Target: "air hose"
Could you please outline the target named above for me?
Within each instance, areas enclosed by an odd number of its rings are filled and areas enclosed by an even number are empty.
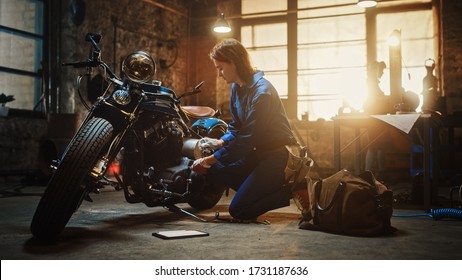
[[[430,213],[420,214],[394,214],[391,216],[396,217],[420,217],[422,216],[431,217],[435,220],[439,220],[441,219],[448,218],[462,220],[462,209],[448,208],[441,208],[439,209],[432,209],[431,208]]]
[[[432,216],[434,220],[437,220],[445,218],[449,218],[462,220],[462,209],[448,208],[442,208],[440,209],[431,209],[431,218]]]

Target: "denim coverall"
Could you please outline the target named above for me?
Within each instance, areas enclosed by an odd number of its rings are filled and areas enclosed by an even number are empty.
[[[288,153],[284,145],[295,142],[283,105],[276,90],[270,82],[265,79],[262,70],[254,74],[252,84],[240,86],[234,82],[231,89],[230,110],[232,120],[229,124],[227,133],[221,137],[225,143],[223,147],[214,152],[214,156],[218,159],[218,163],[212,166],[208,173],[211,180],[216,184],[234,189],[236,193],[229,207],[229,214],[237,219],[254,219],[266,212],[278,208],[288,206],[290,202],[291,193],[284,185],[284,170],[287,163]]]

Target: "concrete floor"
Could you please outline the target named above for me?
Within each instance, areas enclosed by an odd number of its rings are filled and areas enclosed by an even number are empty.
[[[44,188],[35,186],[20,187],[13,182],[0,183],[2,192],[0,207],[0,259],[5,260],[77,260],[84,259],[91,260],[100,259],[120,260],[205,260],[275,260],[421,260],[425,259],[462,260],[462,221],[446,219],[436,221],[429,217],[392,217],[392,223],[398,230],[393,236],[367,238],[346,236],[298,229],[300,214],[294,205],[272,211],[260,217],[259,221],[269,221],[268,225],[252,223],[244,224],[224,222],[213,220],[217,211],[223,216],[228,216],[227,209],[230,199],[224,196],[217,206],[212,209],[197,214],[211,222],[201,222],[179,213],[174,213],[162,208],[149,208],[141,204],[129,204],[125,202],[122,192],[107,188],[99,195],[92,195],[93,203],[85,202],[72,218],[56,244],[41,244],[33,239],[28,229],[31,219]],[[206,237],[172,240],[165,240],[152,236],[153,232],[180,229],[205,231],[211,235]],[[394,213],[409,214],[423,214],[423,210],[405,206],[395,206]],[[188,209],[188,205],[179,205]]]

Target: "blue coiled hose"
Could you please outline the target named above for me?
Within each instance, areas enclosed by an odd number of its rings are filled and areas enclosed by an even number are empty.
[[[431,218],[432,216],[434,220],[437,220],[445,218],[449,218],[462,220],[462,209],[448,208],[442,208],[440,209],[431,209]]]
[[[430,213],[422,214],[394,214],[391,216],[396,217],[420,217],[422,216],[431,217],[435,220],[439,220],[441,219],[448,218],[462,220],[462,209],[448,208],[441,208],[439,209],[432,209],[431,208]]]

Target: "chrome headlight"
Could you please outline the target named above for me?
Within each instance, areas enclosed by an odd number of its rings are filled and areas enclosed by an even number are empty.
[[[156,66],[154,61],[148,53],[140,51],[129,54],[124,60],[122,66],[122,70],[125,75],[132,81],[138,83],[145,82],[152,78],[156,70]]]

